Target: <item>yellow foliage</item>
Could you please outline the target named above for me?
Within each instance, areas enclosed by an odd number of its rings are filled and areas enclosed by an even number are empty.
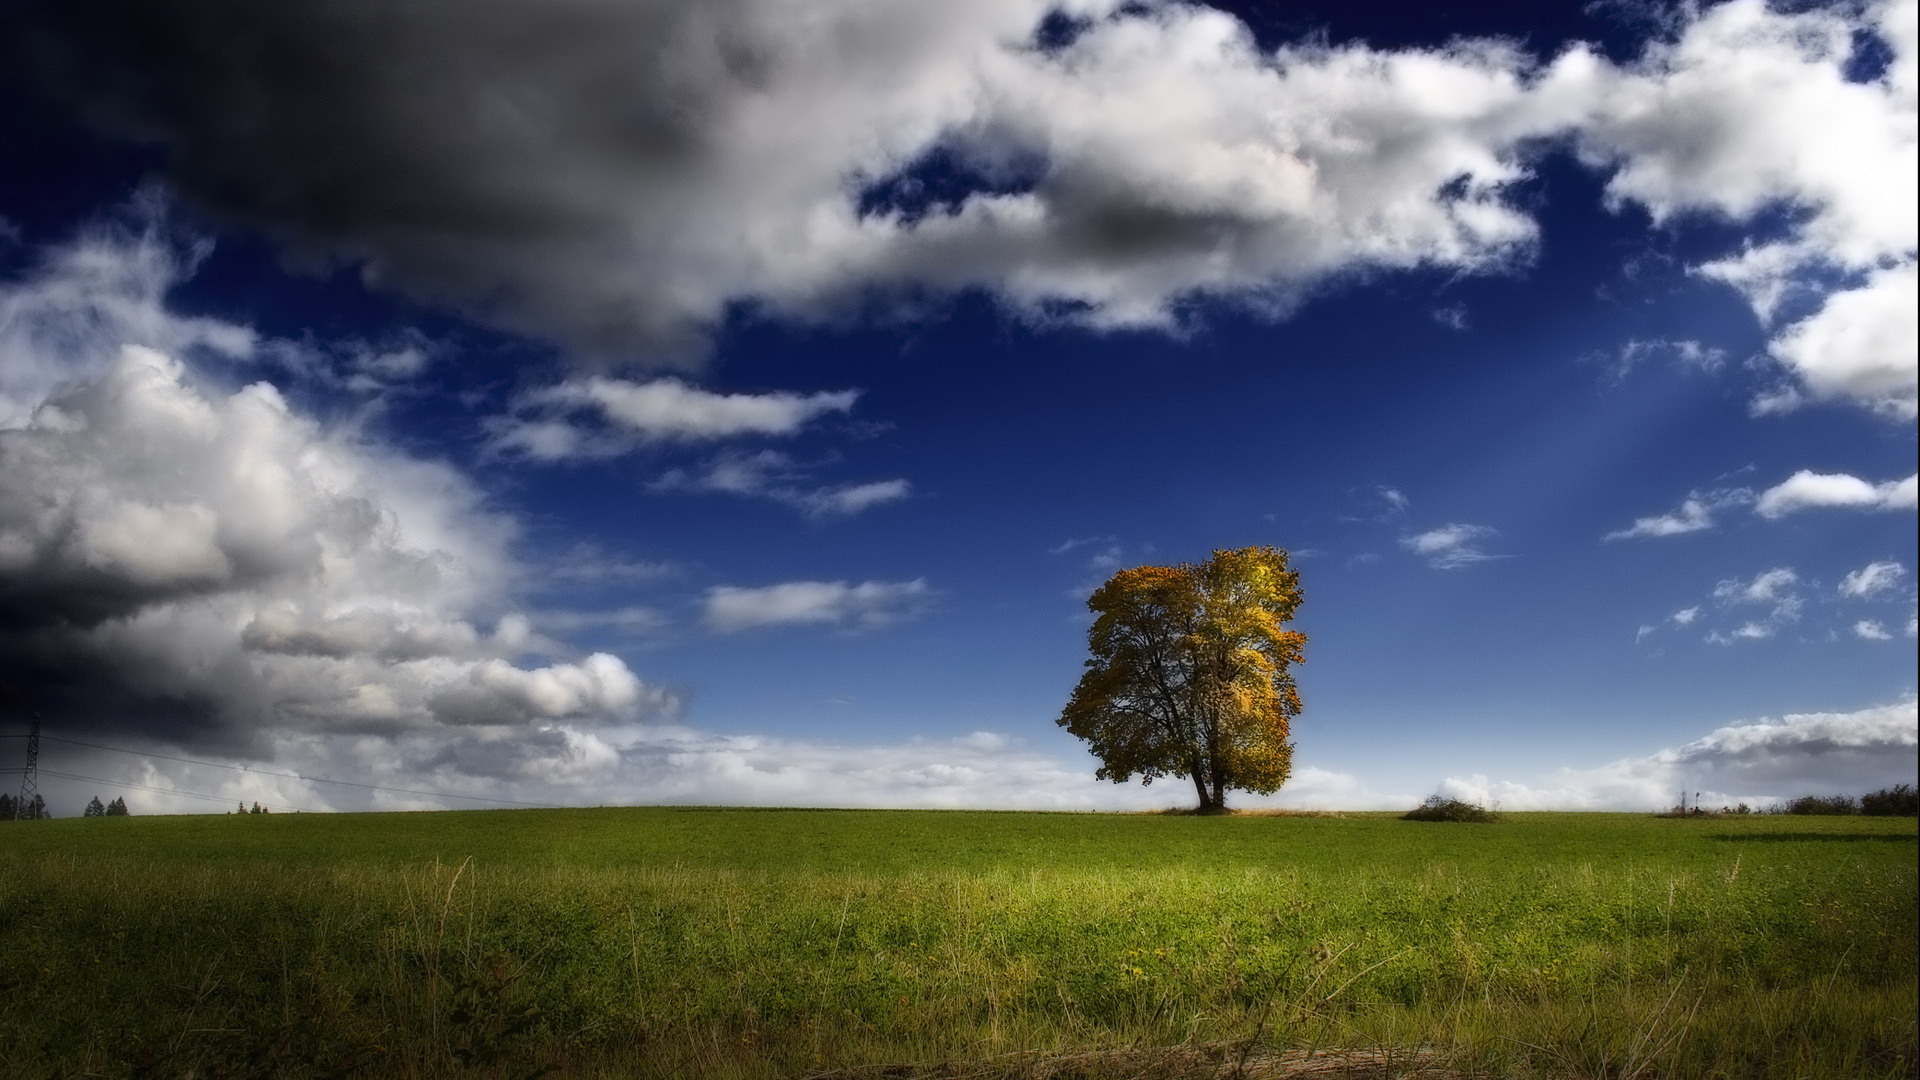
[[[1290,719],[1302,709],[1290,667],[1303,661],[1305,634],[1284,629],[1301,601],[1297,572],[1288,569],[1286,552],[1269,546],[1215,551],[1207,562],[1170,567],[1148,566],[1119,571],[1087,601],[1096,618],[1088,636],[1091,659],[1058,723],[1087,742],[1103,763],[1096,776],[1122,783],[1138,775],[1147,783],[1164,774],[1192,779],[1203,810],[1223,808],[1226,789],[1271,793],[1287,781],[1291,766]]]

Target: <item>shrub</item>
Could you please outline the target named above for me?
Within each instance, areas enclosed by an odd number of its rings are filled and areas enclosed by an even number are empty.
[[[1842,795],[1825,797],[1807,796],[1791,801],[1785,810],[1788,814],[1829,816],[1850,815],[1858,812],[1853,797]]]
[[[1423,821],[1490,823],[1499,820],[1498,815],[1481,806],[1456,799],[1447,799],[1437,794],[1428,797],[1420,806],[1403,815],[1402,820]]]
[[[1920,816],[1920,794],[1912,785],[1903,783],[1890,788],[1882,789],[1863,796],[1860,801],[1861,812],[1868,815],[1883,816]]]

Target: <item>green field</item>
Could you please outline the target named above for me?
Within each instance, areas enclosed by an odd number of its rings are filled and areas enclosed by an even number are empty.
[[[1143,1075],[1212,1053],[1257,1064],[1314,1047],[1383,1050],[1468,1074],[1525,1077],[1912,1077],[1916,1075],[1916,827],[1913,819],[1758,817],[1676,820],[1627,815],[1515,814],[1495,825],[1420,824],[1381,815],[1235,817],[701,809],[602,809],[405,814],[73,819],[0,826],[0,1074],[10,1077],[441,1076],[806,1076],[885,1063],[947,1064],[944,1076]]]

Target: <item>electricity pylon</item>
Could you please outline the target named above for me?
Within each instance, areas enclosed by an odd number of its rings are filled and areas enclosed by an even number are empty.
[[[33,717],[29,734],[25,767],[23,773],[20,799],[15,808],[15,818],[36,817],[38,797],[37,786],[37,760],[39,752],[41,722],[37,712]]]

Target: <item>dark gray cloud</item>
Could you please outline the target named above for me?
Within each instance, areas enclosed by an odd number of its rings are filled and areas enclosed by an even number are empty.
[[[1065,6],[1090,17],[1076,40],[1051,50],[1032,43],[1051,2],[1016,0],[947,4],[830,2],[793,7],[750,0],[439,0],[415,1],[81,0],[32,4],[16,40],[39,84],[106,130],[166,145],[172,181],[201,206],[269,231],[300,257],[360,261],[371,280],[607,355],[685,356],[737,299],[804,317],[821,315],[876,291],[984,287],[1027,313],[1107,325],[1166,324],[1178,297],[1204,291],[1282,305],[1303,287],[1349,268],[1437,263],[1466,269],[1507,260],[1532,240],[1532,222],[1502,202],[1502,187],[1523,174],[1510,153],[1519,140],[1553,127],[1514,77],[1528,62],[1490,45],[1435,53],[1261,54],[1236,20],[1200,7],[1083,0]],[[906,190],[933,161],[981,179],[945,203],[909,209],[873,193]]]
[[[1185,299],[1211,295],[1279,314],[1318,285],[1352,274],[1429,265],[1472,273],[1528,257],[1536,223],[1507,196],[1545,146],[1571,142],[1608,180],[1609,202],[1640,205],[1659,219],[1702,212],[1744,223],[1784,203],[1802,210],[1794,230],[1700,269],[1743,291],[1766,320],[1788,290],[1832,292],[1818,315],[1778,330],[1773,351],[1785,383],[1758,405],[1785,409],[1808,395],[1848,398],[1892,416],[1913,416],[1914,106],[1917,43],[1912,0],[1789,13],[1737,1],[1691,13],[1629,66],[1577,47],[1547,62],[1489,40],[1398,51],[1297,45],[1264,52],[1235,18],[1195,4],[1032,0],[827,0],[801,5],[741,0],[33,0],[9,28],[17,59],[40,85],[105,130],[166,145],[172,182],[196,203],[275,235],[296,258],[356,262],[370,280],[612,359],[686,362],[734,305],[806,320],[978,287],[1024,317],[1102,327],[1175,325]],[[1854,43],[1872,36],[1893,54],[1883,77],[1868,84],[1845,78]],[[1041,20],[1062,7],[1079,20],[1071,41],[1038,44]],[[1833,292],[1821,269],[1850,273],[1856,286]]]

